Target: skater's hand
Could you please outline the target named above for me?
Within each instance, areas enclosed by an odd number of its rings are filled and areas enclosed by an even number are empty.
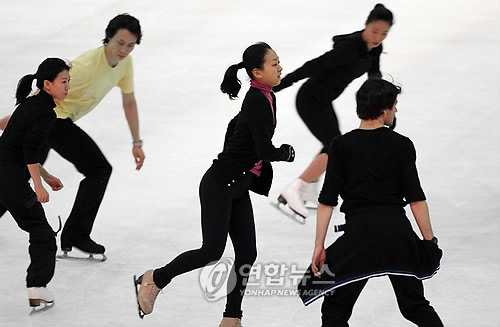
[[[140,170],[142,167],[145,159],[145,155],[142,149],[142,147],[138,146],[134,146],[132,150],[133,155],[136,165],[136,170]]]
[[[44,177],[44,181],[50,186],[53,191],[57,191],[61,190],[64,186],[60,180],[56,177],[52,175],[48,174],[48,175]]]
[[[326,259],[326,252],[323,246],[321,247],[316,246],[314,251],[312,259],[312,271],[316,277],[321,278],[320,270],[322,269]]]
[[[37,198],[38,202],[43,203],[49,202],[49,194],[41,184],[38,186],[35,185],[35,191]]]

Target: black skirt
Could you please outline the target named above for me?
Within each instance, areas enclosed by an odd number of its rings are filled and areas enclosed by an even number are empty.
[[[346,223],[344,227],[344,234],[326,249],[326,260],[320,278],[314,276],[310,265],[298,286],[299,295],[304,304],[308,305],[323,296],[344,285],[361,280],[384,275],[394,275],[411,276],[421,280],[431,278],[439,270],[442,251],[437,244],[430,241],[422,240],[416,235],[404,211],[400,209],[376,214],[360,213],[346,218]]]

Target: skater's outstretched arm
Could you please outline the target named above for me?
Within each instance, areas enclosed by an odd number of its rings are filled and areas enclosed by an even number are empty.
[[[125,113],[126,118],[131,132],[133,140],[133,145],[132,152],[136,166],[136,170],[140,170],[142,168],[145,158],[144,153],[142,149],[142,143],[139,132],[139,122],[137,106],[136,100],[133,92],[128,94],[122,93],[123,106]]]
[[[320,272],[319,272],[322,268],[326,258],[326,254],[324,246],[325,241],[328,228],[332,215],[334,207],[320,203],[319,202],[317,212],[317,220],[316,231],[315,248],[313,253],[312,262],[312,270],[314,274],[318,277],[320,277]]]
[[[420,201],[410,203],[410,206],[415,219],[422,235],[425,240],[432,240],[434,236],[430,219],[429,211],[428,206],[426,200]]]

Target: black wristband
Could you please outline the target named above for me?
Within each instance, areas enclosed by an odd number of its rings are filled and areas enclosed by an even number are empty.
[[[438,244],[438,238],[434,236],[430,241],[434,243],[434,244]]]

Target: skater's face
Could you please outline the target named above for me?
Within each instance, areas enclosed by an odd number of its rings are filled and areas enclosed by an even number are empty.
[[[114,36],[110,39],[108,43],[105,47],[105,51],[108,62],[111,66],[117,66],[118,62],[124,59],[132,52],[135,47],[137,39],[136,35],[132,33],[126,29],[119,29]]]
[[[257,68],[253,69],[252,73],[253,73],[255,79],[260,82],[271,87],[275,86],[279,84],[281,79],[281,74],[282,68],[279,61],[279,58],[276,53],[272,49],[268,49],[266,54],[264,57],[264,62],[261,69]]]
[[[44,81],[44,85],[43,89],[55,99],[58,100],[64,100],[68,93],[70,87],[69,82],[70,84],[70,78],[68,70],[63,70],[65,71],[60,72],[52,82],[47,80]]]
[[[386,109],[384,112],[384,125],[388,126],[392,126],[394,121],[396,112],[398,111],[396,106],[398,102],[397,98],[394,104],[391,109]]]
[[[383,20],[376,20],[378,21],[373,21],[365,25],[365,29],[362,34],[363,40],[367,43],[368,49],[374,48],[380,45],[387,36],[391,27],[389,23]]]

